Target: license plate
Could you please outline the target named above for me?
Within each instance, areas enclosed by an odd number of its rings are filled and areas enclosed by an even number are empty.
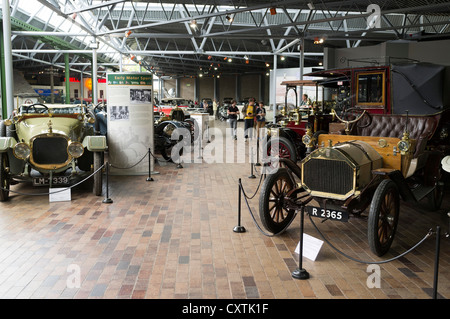
[[[348,220],[348,213],[349,212],[332,209],[328,209],[317,207],[310,206],[306,206],[306,209],[307,213],[314,217],[318,217],[326,219],[330,219],[345,222],[349,221]]]
[[[68,185],[69,183],[69,177],[67,176],[58,176],[56,177],[52,177],[51,182],[52,186],[55,185]],[[50,185],[50,178],[40,177],[37,177],[33,178],[33,185],[36,186],[41,186]]]

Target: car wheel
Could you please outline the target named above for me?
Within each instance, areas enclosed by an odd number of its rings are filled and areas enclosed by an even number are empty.
[[[399,192],[396,184],[391,179],[386,179],[379,184],[372,199],[369,212],[368,223],[368,240],[371,251],[378,256],[381,256],[387,253],[393,241],[397,226],[399,217]]]
[[[286,168],[278,168],[278,170],[273,173],[268,175],[263,184],[260,195],[259,204],[259,212],[262,223],[265,228],[274,234],[278,234],[286,227],[287,227],[295,216],[295,210],[285,208],[284,203],[284,199],[287,193],[294,189],[294,184]]]
[[[278,155],[281,158],[286,158],[290,159],[294,162],[297,162],[297,155],[295,149],[295,148],[292,144],[287,138],[281,137],[277,137],[273,138],[269,138],[271,139],[267,142],[267,149],[266,147],[267,155],[270,157]]]
[[[10,179],[7,171],[7,167],[9,167],[9,163],[8,154],[6,153],[0,153],[0,183],[1,187],[0,192],[0,201],[6,201],[9,199]]]
[[[101,196],[103,183],[102,184],[103,176],[102,169],[98,169],[103,165],[104,160],[104,156],[103,152],[94,152],[93,155],[93,166],[94,172],[98,170],[99,170],[98,172],[94,174],[93,179],[93,191],[94,195],[99,196]]]

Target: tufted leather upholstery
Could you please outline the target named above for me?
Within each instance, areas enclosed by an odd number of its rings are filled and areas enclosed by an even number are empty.
[[[405,129],[406,119],[406,115],[380,114],[371,114],[372,120],[369,126],[363,128],[359,127],[355,127],[357,131],[356,135],[365,136],[395,137],[402,138]],[[414,155],[415,158],[424,151],[427,142],[433,135],[439,123],[440,115],[429,115],[425,116],[408,116],[408,125],[409,137],[417,141],[416,149]]]

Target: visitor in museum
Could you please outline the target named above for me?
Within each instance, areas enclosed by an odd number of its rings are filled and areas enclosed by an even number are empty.
[[[258,105],[255,112],[256,116],[256,123],[257,137],[259,140],[260,136],[260,129],[264,128],[266,120],[265,118],[266,114],[266,110],[265,110],[263,101],[259,101]]]
[[[250,97],[248,105],[244,106],[243,111],[245,115],[244,121],[245,141],[249,140],[248,139],[248,138],[252,139],[253,135],[253,130],[255,118],[255,113],[254,115],[255,109],[255,99]]]
[[[217,99],[213,99],[213,113],[215,117],[215,119],[218,119],[218,104],[216,100]]]
[[[311,105],[312,104],[310,99],[309,99],[307,94],[303,94],[302,99],[300,106],[303,107],[310,107]]]
[[[229,106],[227,112],[228,116],[228,120],[230,124],[230,128],[232,129],[232,136],[236,141],[237,139],[237,134],[236,136],[237,126],[237,122],[238,114],[240,113],[238,108],[236,105],[236,101],[234,100],[231,101],[231,106]]]

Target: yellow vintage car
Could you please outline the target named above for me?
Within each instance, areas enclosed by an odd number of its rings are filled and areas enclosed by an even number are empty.
[[[341,134],[321,134],[314,138],[310,131],[304,136],[303,141],[312,151],[298,164],[288,159],[279,159],[283,165],[266,178],[262,187],[259,206],[261,220],[266,229],[277,234],[287,228],[295,216],[295,212],[304,208],[309,216],[338,221],[347,222],[351,216],[363,214],[367,210],[368,216],[367,234],[369,247],[374,254],[381,256],[387,253],[394,239],[399,217],[400,199],[409,202],[422,204],[430,210],[438,210],[441,204],[444,192],[444,184],[439,163],[445,154],[442,150],[448,143],[446,139],[441,141],[443,136],[439,127],[449,121],[450,111],[427,115],[368,114],[364,112],[352,121],[342,120]],[[433,145],[436,138],[438,144]]]
[[[102,194],[102,173],[99,169],[103,165],[104,153],[107,149],[106,136],[95,135],[94,131],[95,115],[84,106],[69,104],[44,104],[36,103],[22,106],[15,110],[10,118],[0,122],[0,180],[1,184],[0,195],[0,201],[8,201],[10,190],[10,185],[22,182],[31,182],[36,186],[43,186],[56,187],[69,186],[79,182],[95,172],[97,173],[88,180],[93,180],[93,193],[98,196]]]

